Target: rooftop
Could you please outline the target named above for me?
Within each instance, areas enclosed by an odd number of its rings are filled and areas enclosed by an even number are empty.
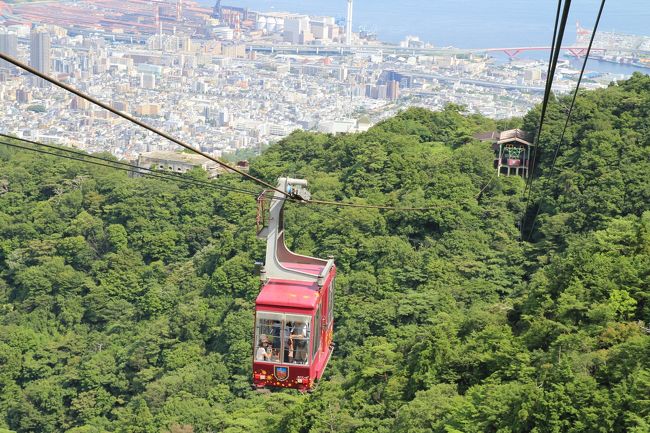
[[[196,154],[192,154],[180,152],[168,151],[154,151],[150,152],[144,152],[139,156],[143,158],[161,160],[170,160],[189,163],[192,164],[201,165],[207,162],[212,162],[201,156]]]
[[[483,141],[489,141],[493,143],[498,144],[514,141],[518,141],[532,146],[533,136],[529,133],[520,129],[511,129],[513,130],[500,131],[492,131],[475,134],[473,138]]]
[[[271,279],[268,283],[264,285],[256,301],[257,307],[264,306],[287,308],[307,309],[311,310],[315,309],[319,298],[319,288],[316,282],[304,282],[292,280],[279,280]]]
[[[256,301],[256,306],[270,306],[286,308],[315,309],[319,298],[319,287],[316,280],[310,282],[291,280],[270,279],[263,287]],[[313,264],[291,263],[283,262],[282,265],[286,268],[318,276],[326,266],[319,264]]]
[[[533,141],[532,134],[525,131],[518,129],[511,130],[503,131],[499,134],[498,143],[515,140],[526,142],[526,144],[532,145],[532,139]]]

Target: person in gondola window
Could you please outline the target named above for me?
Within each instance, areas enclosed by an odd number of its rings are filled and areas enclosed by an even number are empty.
[[[303,364],[307,362],[307,351],[308,347],[307,330],[306,324],[303,322],[295,322],[294,325],[291,336],[292,345],[294,350],[293,362],[296,363]]]
[[[271,351],[270,344],[266,336],[262,336],[260,340],[260,345],[256,352],[256,357],[255,357],[257,361],[268,361],[271,357]]]
[[[296,322],[294,327],[293,334],[301,337],[306,338],[307,336],[307,327],[305,323],[303,322]]]
[[[290,357],[293,358],[293,344],[291,339],[291,335],[293,331],[293,323],[289,321],[290,322],[286,322],[284,329],[284,337],[283,335],[284,343],[284,355],[283,360],[286,364],[286,362],[291,362]]]

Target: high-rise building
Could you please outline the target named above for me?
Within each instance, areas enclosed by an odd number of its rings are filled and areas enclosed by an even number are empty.
[[[380,84],[382,85],[377,85],[376,88],[377,93],[376,95],[376,99],[387,99],[388,91],[388,86],[385,84]]]
[[[160,115],[160,105],[156,103],[143,103],[135,106],[135,112],[137,115],[144,116],[156,117]]]
[[[77,96],[74,96],[71,101],[70,106],[71,110],[88,110],[90,107],[90,102],[86,100]]]
[[[116,101],[112,101],[112,107],[117,110],[124,112],[128,112],[129,110],[129,105],[128,101],[124,100],[114,100]]]
[[[392,100],[397,100],[399,97],[400,85],[398,81],[394,80],[388,82],[387,87],[387,99]]]
[[[412,80],[413,82],[412,76],[401,73],[400,72],[387,70],[382,72],[380,79],[383,82],[388,83],[391,81],[398,81],[400,88],[410,88],[412,85]]]
[[[26,104],[31,103],[32,99],[32,95],[30,90],[24,89],[17,89],[16,92],[16,100],[20,103]]]
[[[339,81],[343,81],[347,80],[348,76],[348,69],[346,65],[342,65],[338,68],[337,73],[337,77]]]
[[[303,15],[296,15],[285,19],[284,24],[284,40],[293,44],[304,44],[314,39],[310,29],[310,17]]]
[[[49,75],[51,71],[51,46],[50,35],[45,29],[33,29],[30,36],[30,65],[44,74]],[[49,83],[44,80],[36,77],[33,84],[38,87],[46,87]]]
[[[246,58],[246,45],[243,43],[229,43],[222,45],[222,56],[230,58]]]
[[[152,90],[156,88],[156,77],[154,74],[144,73],[140,75],[140,87],[144,89]]]
[[[5,30],[0,30],[0,52],[1,52],[15,58],[17,57],[17,34],[9,32]],[[15,69],[14,65],[2,60],[0,63],[0,68],[6,68],[11,70]]]
[[[368,98],[373,98],[376,96],[373,96],[373,90],[376,94],[376,90],[374,85],[370,84],[366,84],[365,89],[365,96]]]
[[[326,42],[332,40],[334,35],[335,19],[332,17],[310,17],[310,30],[313,38],[317,40],[321,40]]]
[[[227,108],[225,108],[219,112],[219,116],[218,118],[220,127],[221,126],[226,126],[231,121],[231,117]]]

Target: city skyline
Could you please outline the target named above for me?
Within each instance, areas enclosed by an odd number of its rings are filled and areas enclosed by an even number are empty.
[[[498,0],[494,1],[478,0],[407,0],[399,2],[388,0],[354,0],[354,31],[362,28],[376,32],[386,41],[396,42],[411,34],[438,46],[454,46],[464,48],[484,48],[492,46],[503,46],[503,41],[511,41],[511,46],[534,44],[550,41],[556,7],[556,3],[531,0]],[[608,3],[599,28],[604,31],[614,31],[639,35],[648,35],[647,22],[650,22],[650,9],[644,0],[622,0]],[[311,14],[326,14],[345,19],[347,4],[346,0],[327,1],[279,0],[233,0],[222,2],[228,5],[246,7],[257,10],[288,11]],[[567,37],[576,37],[574,24],[579,21],[584,27],[592,28],[599,5],[598,0],[573,0]],[[495,30],[500,28],[499,23],[508,23],[509,30],[505,38],[500,38]],[[214,0],[201,0],[201,4],[214,5]]]
[[[450,103],[465,106],[468,113],[479,113],[497,119],[522,116],[538,102],[544,87],[547,51],[532,50],[540,59],[526,59],[526,50],[485,50],[441,49],[415,36],[389,45],[368,32],[350,32],[346,22],[331,16],[269,10],[248,10],[222,2],[221,8],[203,7],[189,0],[154,3],[143,1],[85,0],[58,3],[58,16],[52,17],[49,3],[30,3],[12,7],[11,13],[0,16],[0,42],[8,46],[16,39],[18,58],[98,98],[118,110],[128,112],[216,156],[238,152],[255,152],[297,130],[337,133],[360,132],[406,108],[415,106],[438,110]],[[136,160],[143,152],[176,150],[174,146],[124,124],[110,114],[60,90],[43,90],[30,84],[35,81],[26,74],[0,70],[0,116],[3,120],[2,132],[77,147],[93,152],[107,151],[122,159]],[[601,88],[635,70],[649,70],[650,39],[600,32],[592,56],[599,59],[598,68],[589,68],[583,88]],[[578,39],[565,42],[578,48],[564,51],[553,91],[560,94],[573,90],[589,31],[582,29]]]

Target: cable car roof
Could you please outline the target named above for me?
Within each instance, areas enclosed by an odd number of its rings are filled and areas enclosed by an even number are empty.
[[[325,265],[317,263],[304,264],[302,263],[291,263],[283,262],[282,265],[286,268],[294,270],[299,271],[316,276],[320,275],[324,269]]]
[[[291,280],[285,280],[271,279],[263,287],[257,298],[256,306],[268,306],[286,308],[290,308],[307,309],[311,310],[315,309],[319,298],[319,285],[315,282],[306,282]]]

